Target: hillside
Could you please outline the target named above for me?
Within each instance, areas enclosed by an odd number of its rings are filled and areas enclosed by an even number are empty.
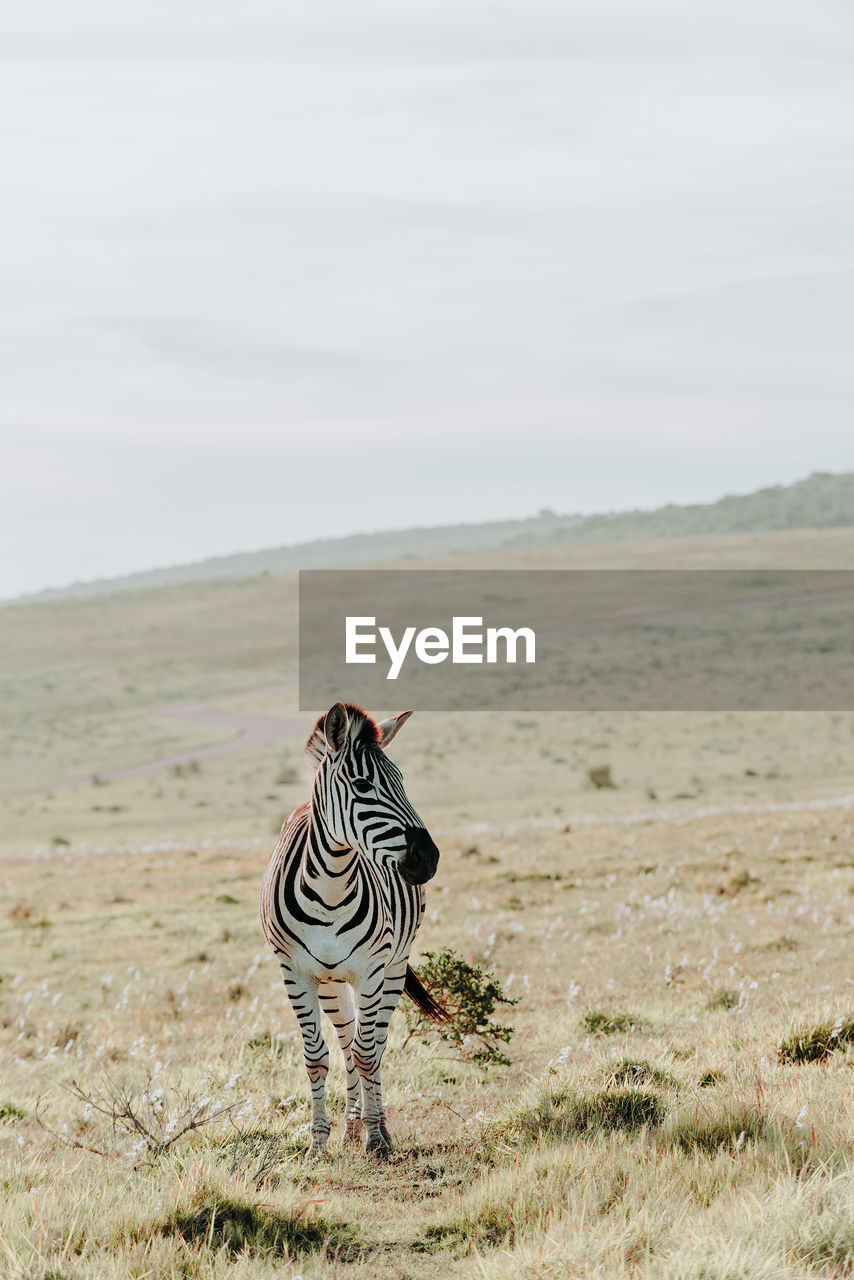
[[[728,495],[713,503],[681,506],[673,503],[652,511],[637,510],[588,516],[562,515],[545,510],[530,518],[358,534],[208,559],[203,561],[131,574],[125,577],[74,584],[67,588],[42,592],[26,600],[92,597],[122,591],[209,581],[250,578],[264,573],[279,574],[302,568],[355,567],[504,550],[599,544],[640,539],[680,538],[799,529],[825,529],[854,525],[854,474],[817,473],[790,486],[777,485],[748,494]]]
[[[66,588],[46,590],[24,598],[28,601],[45,601],[64,598],[83,598],[123,591],[173,586],[187,583],[249,578],[265,573],[280,574],[301,569],[340,568],[471,553],[525,543],[531,534],[538,545],[557,523],[557,518],[549,513],[539,517],[474,524],[458,524],[358,534],[212,558],[197,562],[137,572],[124,577],[76,583]],[[583,517],[560,517],[561,526],[568,528]]]
[[[634,511],[596,515],[566,525],[561,522],[545,536],[548,542],[594,543],[641,538],[667,538],[781,530],[833,528],[854,525],[854,474],[815,473],[806,479],[788,486],[776,485],[745,495],[728,495],[713,503],[682,506],[671,504],[653,511]]]

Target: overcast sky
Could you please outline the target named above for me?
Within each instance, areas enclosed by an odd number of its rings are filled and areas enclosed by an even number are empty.
[[[544,505],[565,513],[708,499],[825,470],[853,470],[854,9],[849,0],[420,0],[326,0],[320,6],[246,0],[35,0],[0,15],[0,596],[216,554],[377,528],[531,514]]]

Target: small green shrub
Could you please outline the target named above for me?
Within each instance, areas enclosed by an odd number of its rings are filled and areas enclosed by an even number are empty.
[[[216,902],[226,905],[239,905],[240,900],[229,893],[224,893],[216,896]]]
[[[419,979],[449,1016],[448,1022],[434,1022],[415,1005],[406,1003],[405,1014],[409,1030],[406,1043],[415,1035],[425,1038],[431,1030],[453,1048],[458,1058],[485,1067],[493,1065],[510,1065],[510,1060],[501,1046],[509,1043],[514,1031],[514,1027],[495,1021],[492,1016],[498,1004],[515,1006],[521,997],[507,997],[495,975],[467,962],[460,954],[446,947],[440,953],[424,952],[416,965]]]
[[[827,1022],[795,1032],[781,1041],[777,1049],[778,1057],[781,1062],[790,1063],[824,1061],[833,1053],[844,1048],[850,1043],[854,1042],[854,1018],[840,1018],[834,1023]]]
[[[588,769],[587,775],[589,783],[596,789],[616,789],[616,784],[612,776],[610,765],[593,766]]]
[[[643,1030],[647,1025],[644,1019],[626,1012],[607,1013],[601,1010],[589,1010],[581,1017],[581,1028],[590,1034],[602,1035]]]
[[[0,1122],[13,1121],[25,1118],[25,1111],[14,1103],[8,1102],[0,1103]]]

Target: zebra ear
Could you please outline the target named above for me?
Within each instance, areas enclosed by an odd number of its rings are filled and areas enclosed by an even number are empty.
[[[402,726],[414,712],[411,710],[407,710],[379,723],[380,735],[379,744],[383,749],[387,746],[397,733]]]
[[[331,752],[336,753],[342,748],[346,739],[349,726],[349,718],[345,705],[338,701],[327,713],[324,719],[324,735],[328,747]]]

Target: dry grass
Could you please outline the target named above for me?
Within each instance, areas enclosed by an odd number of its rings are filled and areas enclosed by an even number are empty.
[[[103,785],[104,771],[221,733],[153,717],[157,705],[246,688],[246,710],[292,715],[296,696],[250,693],[293,673],[293,581],[272,578],[9,611],[4,616],[4,719],[0,740],[10,784],[33,789],[0,799],[0,1272],[4,1280],[397,1280],[606,1277],[622,1280],[763,1280],[854,1275],[854,970],[854,818],[851,803],[822,801],[849,792],[854,760],[851,715],[420,715],[392,749],[443,853],[418,945],[425,951],[449,946],[497,975],[513,997],[511,1067],[483,1072],[438,1043],[409,1042],[398,1016],[385,1061],[386,1096],[398,1150],[384,1168],[333,1138],[324,1161],[307,1162],[309,1106],[298,1033],[256,921],[257,892],[275,825],[306,793],[299,738],[187,769]],[[583,550],[585,565],[737,564],[828,563],[828,547],[850,564],[851,535],[781,537]],[[89,1094],[107,1079],[145,1111],[155,1132],[168,1136],[176,1097],[216,1118],[159,1150],[65,1089],[74,1079]],[[343,1129],[343,1073],[334,1051],[328,1094],[334,1124]],[[536,566],[578,563],[569,550],[517,557]],[[607,762],[618,788],[592,786],[588,769]],[[71,772],[87,779],[77,790],[51,791],[48,782]]]
[[[438,884],[431,890],[422,948],[452,944],[473,962],[495,969],[521,1003],[513,1012],[512,1068],[484,1073],[406,1038],[402,1020],[394,1024],[384,1073],[398,1152],[385,1170],[333,1140],[328,1160],[306,1162],[308,1104],[296,1029],[255,922],[255,898],[266,851],[255,847],[151,848],[105,855],[67,851],[2,868],[11,902],[30,901],[51,920],[6,915],[0,926],[0,1043],[6,1067],[0,1099],[0,1245],[9,1277],[109,1280],[122,1276],[262,1277],[271,1273],[311,1277],[568,1276],[702,1277],[843,1275],[854,1269],[850,1219],[854,1182],[854,1053],[839,1033],[826,1060],[779,1058],[778,1049],[794,1033],[846,1025],[854,1002],[850,965],[853,824],[845,808],[541,830],[534,842],[526,831],[488,830],[445,837]],[[213,1110],[236,1103],[232,1112],[141,1163],[137,1136],[111,1132],[109,1121],[58,1087],[75,1079],[92,1090],[105,1071],[116,1084],[145,1087],[148,1106],[177,1084]],[[747,860],[756,877],[736,894],[720,893]],[[329,1083],[333,1114],[342,1111],[342,1074],[336,1061]],[[506,904],[509,867],[523,905]],[[786,935],[798,948],[768,945]]]

